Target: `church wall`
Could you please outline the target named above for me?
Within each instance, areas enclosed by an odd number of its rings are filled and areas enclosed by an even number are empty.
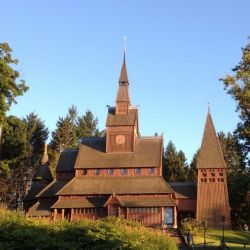
[[[196,200],[192,199],[188,199],[184,198],[186,199],[175,199],[178,209],[178,212],[191,212],[195,214],[196,212]]]

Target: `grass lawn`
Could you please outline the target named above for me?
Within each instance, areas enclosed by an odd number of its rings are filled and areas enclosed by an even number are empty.
[[[229,230],[225,230],[225,241],[228,247],[233,250],[243,249],[250,249],[250,232],[246,232]],[[206,234],[206,241],[209,242],[214,242],[213,246],[219,246],[222,238],[222,229],[209,229],[207,233]],[[194,237],[194,243],[197,244],[203,243],[204,241],[203,237],[199,236],[195,236],[197,237]],[[243,247],[245,246],[238,244],[229,243],[226,241],[239,242],[247,242],[249,245],[246,246],[246,248]]]

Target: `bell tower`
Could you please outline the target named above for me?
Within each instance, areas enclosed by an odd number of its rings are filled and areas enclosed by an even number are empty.
[[[225,225],[229,226],[231,225],[230,216],[230,211],[227,185],[226,166],[220,145],[219,141],[217,137],[210,112],[210,110],[208,110],[204,132],[200,152],[198,157],[197,166],[197,195],[196,218],[199,220],[207,222],[209,226],[221,226],[221,220],[222,215],[226,218]]]
[[[106,124],[106,153],[125,152],[133,152],[135,139],[139,135],[138,128],[138,109],[131,106],[129,94],[129,83],[126,66],[126,55],[124,50],[123,62],[120,75],[119,80],[118,90],[116,100],[116,107],[109,107],[108,114]]]

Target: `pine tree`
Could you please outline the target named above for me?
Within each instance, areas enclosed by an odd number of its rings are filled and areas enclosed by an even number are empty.
[[[2,143],[2,129],[6,114],[6,113],[11,107],[12,103],[16,103],[16,97],[24,94],[28,89],[26,85],[24,80],[19,79],[20,74],[13,66],[18,65],[18,59],[13,59],[11,54],[12,50],[8,44],[9,43],[0,43],[0,159],[1,161]]]
[[[98,119],[94,117],[94,116],[90,110],[89,110],[87,111],[86,111],[85,115],[82,116],[77,118],[76,129],[76,133],[78,138],[85,138],[98,137],[102,137],[103,135],[103,131],[99,131],[98,126],[97,128],[98,123]]]
[[[166,181],[184,181],[187,179],[186,175],[187,177],[188,166],[186,162],[186,158],[184,152],[182,151],[177,152],[175,146],[172,141],[170,141],[167,146],[165,151],[164,158],[163,177],[164,177]]]
[[[249,153],[250,149],[250,91],[250,43],[244,48],[242,48],[242,58],[238,65],[233,68],[233,75],[229,75],[219,80],[223,80],[224,87],[228,94],[236,101],[237,105],[237,109],[236,109],[239,113],[240,121],[235,132],[238,138],[242,141],[245,148],[246,153]]]

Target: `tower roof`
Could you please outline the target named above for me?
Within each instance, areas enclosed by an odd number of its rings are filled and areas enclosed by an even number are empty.
[[[123,64],[122,65],[119,81],[119,84],[122,85],[124,84],[129,85],[128,77],[127,73],[126,64],[126,55],[124,50]]]
[[[47,144],[45,144],[44,147],[44,152],[42,157],[40,161],[40,165],[39,165],[35,174],[33,178],[33,180],[45,180],[52,181],[53,179],[51,172],[48,165],[49,165],[49,160],[47,150]]]
[[[119,85],[116,100],[116,102],[126,102],[130,104],[129,89],[129,83],[127,74],[126,63],[126,56],[124,51],[123,65],[122,63],[122,66],[119,81]]]
[[[226,166],[222,152],[219,141],[217,137],[215,129],[210,112],[210,110],[209,110],[207,115],[205,127],[200,151],[198,158],[197,164],[197,168],[226,168]]]
[[[44,144],[44,150],[43,155],[40,161],[41,166],[42,165],[47,164],[49,160],[47,150],[47,144]]]

